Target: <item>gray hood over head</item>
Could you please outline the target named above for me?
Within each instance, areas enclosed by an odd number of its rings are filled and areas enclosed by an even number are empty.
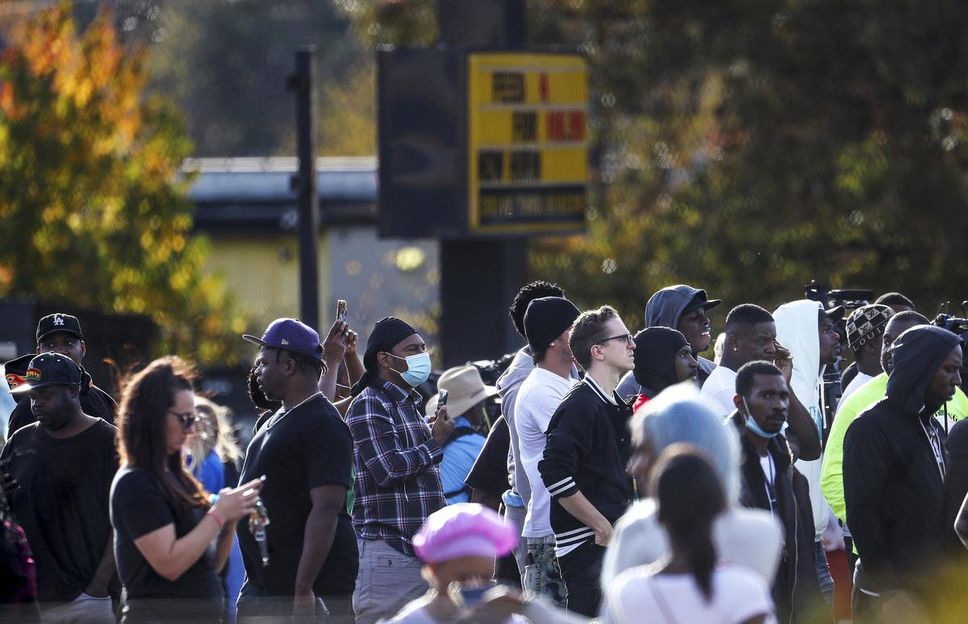
[[[679,321],[686,308],[698,294],[702,294],[703,300],[707,300],[706,291],[684,284],[680,284],[661,289],[651,296],[646,306],[645,313],[645,327],[662,326],[677,329]]]
[[[924,395],[934,376],[954,347],[962,343],[961,338],[952,332],[936,326],[920,325],[908,329],[899,336],[891,348],[891,356],[893,360],[893,369],[888,380],[886,394],[889,399],[901,403],[906,412],[919,413],[925,408]],[[928,406],[933,409],[940,406]]]

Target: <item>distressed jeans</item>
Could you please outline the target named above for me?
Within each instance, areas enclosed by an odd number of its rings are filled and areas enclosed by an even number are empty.
[[[554,535],[540,538],[527,538],[528,543],[525,570],[522,580],[522,586],[525,599],[533,599],[540,596],[563,608],[567,607],[568,592],[565,583],[562,578],[555,552],[555,540]]]

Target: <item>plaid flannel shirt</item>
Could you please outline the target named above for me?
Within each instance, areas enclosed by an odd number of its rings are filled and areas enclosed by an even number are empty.
[[[418,407],[418,394],[407,391],[389,382],[377,380],[354,399],[347,412],[347,419],[354,441],[354,460],[356,472],[353,524],[360,539],[383,540],[402,553],[413,556],[412,537],[429,515],[446,505],[437,464],[443,459],[443,448],[433,439],[430,429]]]

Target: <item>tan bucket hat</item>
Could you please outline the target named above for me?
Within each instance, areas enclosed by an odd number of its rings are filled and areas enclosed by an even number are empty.
[[[489,397],[495,396],[498,392],[494,386],[488,386],[484,384],[478,369],[472,365],[450,368],[442,374],[437,383],[438,390],[446,390],[448,394],[448,411],[451,417],[455,418],[463,414],[471,408]],[[425,413],[430,417],[436,410],[439,393],[432,396],[426,404]]]

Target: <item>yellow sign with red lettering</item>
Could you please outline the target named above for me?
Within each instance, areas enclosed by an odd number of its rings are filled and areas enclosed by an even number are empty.
[[[583,228],[588,188],[588,72],[586,59],[578,54],[480,52],[468,54],[468,156],[469,226],[471,232],[505,234],[577,231]]]

